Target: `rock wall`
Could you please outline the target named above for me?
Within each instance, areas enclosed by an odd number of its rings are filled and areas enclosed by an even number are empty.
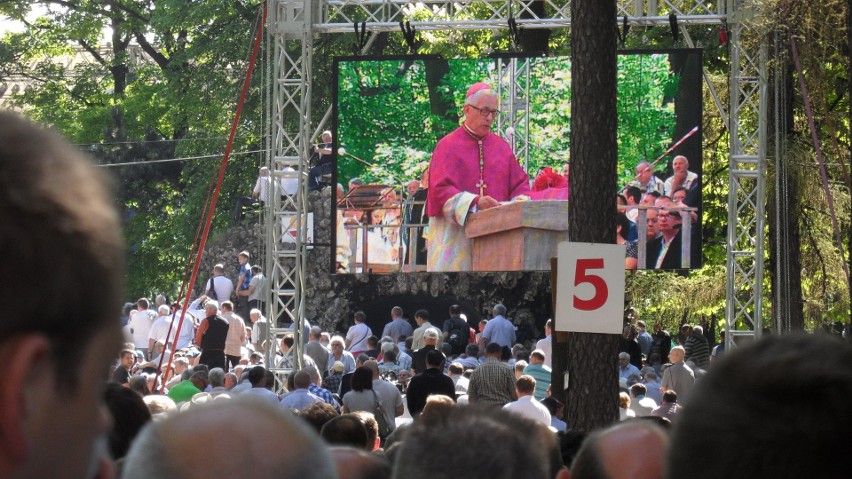
[[[424,309],[430,311],[433,324],[440,325],[447,316],[447,308],[454,303],[461,304],[471,327],[476,327],[480,318],[487,318],[493,304],[502,303],[508,308],[508,315],[518,327],[519,341],[529,342],[543,336],[543,325],[551,315],[550,272],[452,273],[410,273],[332,275],[332,213],[331,188],[309,193],[309,210],[314,213],[314,246],[308,253],[305,293],[305,312],[307,319],[329,331],[345,332],[352,323],[352,314],[359,309],[367,313],[367,323],[377,335],[390,319],[390,309],[396,305],[402,306],[412,323],[415,310]],[[264,231],[262,223],[257,218],[248,220],[247,224],[233,227],[209,240],[204,257],[200,281],[206,281],[214,264],[221,263],[225,265],[227,277],[236,278],[238,269],[237,254],[243,250],[248,250],[254,259],[263,257]]]

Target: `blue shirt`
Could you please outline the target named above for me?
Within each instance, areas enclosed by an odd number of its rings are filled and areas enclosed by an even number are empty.
[[[514,344],[516,339],[514,325],[508,320],[499,314],[487,322],[482,334],[482,337],[486,338],[489,342],[496,343],[502,346],[507,346],[511,348]]]
[[[315,384],[312,383],[308,390],[309,392],[318,397],[325,402],[335,407],[335,409],[339,411],[339,407],[333,396],[331,392],[326,389],[319,387]]]
[[[307,389],[296,389],[284,397],[280,402],[281,406],[291,409],[301,410],[306,408],[316,402],[321,402],[322,400],[320,397],[312,393]]]
[[[245,274],[244,280],[239,286],[239,290],[243,290],[248,289],[250,281],[252,277],[251,269],[251,265],[247,262],[241,266],[239,272],[240,276],[241,275]]]
[[[630,376],[635,375],[641,377],[640,370],[632,364],[628,363],[625,368],[619,367],[619,378],[627,380]]]

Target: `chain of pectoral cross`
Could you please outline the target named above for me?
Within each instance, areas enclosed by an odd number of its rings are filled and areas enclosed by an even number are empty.
[[[479,171],[480,175],[479,180],[475,185],[479,190],[479,195],[484,197],[484,191],[487,187],[487,186],[484,180],[484,160],[483,141],[478,139],[479,159]]]

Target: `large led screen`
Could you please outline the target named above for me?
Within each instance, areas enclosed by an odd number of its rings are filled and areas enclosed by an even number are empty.
[[[334,273],[353,273],[548,270],[558,242],[567,240],[570,158],[571,67],[568,57],[445,59],[434,57],[337,58],[333,129],[317,139],[310,178],[311,189],[336,188]],[[625,269],[689,269],[701,265],[702,53],[699,49],[659,51],[623,51],[618,56],[618,173],[619,192],[617,222],[618,242],[626,245]]]

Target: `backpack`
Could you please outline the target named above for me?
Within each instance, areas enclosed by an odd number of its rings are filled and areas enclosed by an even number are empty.
[[[459,324],[462,320],[455,318],[451,318],[451,324],[448,333],[447,341],[452,348],[452,354],[457,355],[461,354],[464,352],[470,336],[468,330],[459,328]]]
[[[206,296],[210,299],[214,300],[218,300],[218,299],[214,286],[214,277],[211,277],[208,282],[209,286],[210,286],[208,291],[206,292]]]

